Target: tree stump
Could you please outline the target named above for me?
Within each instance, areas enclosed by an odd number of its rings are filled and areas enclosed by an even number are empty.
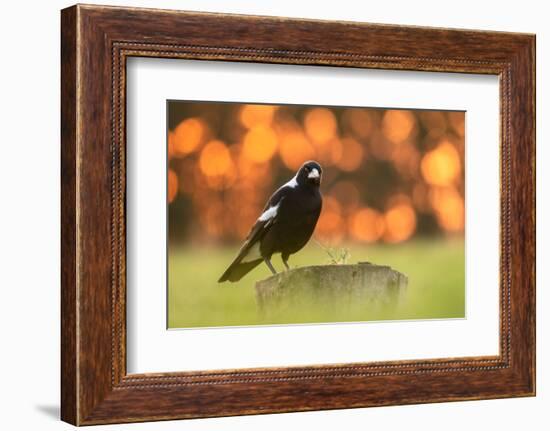
[[[396,306],[406,290],[408,282],[407,276],[387,266],[374,265],[367,262],[361,262],[357,264],[338,264],[310,266],[297,268],[276,274],[266,279],[257,282],[255,286],[257,303],[260,311],[264,313],[279,312],[292,307],[305,309],[309,307],[316,308],[345,307],[378,309],[382,307]]]

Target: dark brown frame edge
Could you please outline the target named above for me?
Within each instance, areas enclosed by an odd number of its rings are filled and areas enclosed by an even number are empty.
[[[76,425],[328,409],[525,396],[535,395],[535,35],[261,17],[79,5],[62,10],[61,43],[62,90],[61,95],[62,282],[61,297],[61,418]],[[128,56],[139,56],[411,70],[493,74],[500,76],[501,134],[501,206],[500,355],[493,357],[444,358],[433,360],[215,371],[126,375],[125,339],[125,66]]]

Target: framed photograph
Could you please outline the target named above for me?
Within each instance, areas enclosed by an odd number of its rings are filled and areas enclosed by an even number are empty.
[[[528,396],[535,395],[535,35],[80,5],[61,11],[62,87],[62,350],[61,415],[66,422],[82,425]]]

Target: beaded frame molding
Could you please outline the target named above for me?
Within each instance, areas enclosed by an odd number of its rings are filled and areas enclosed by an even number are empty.
[[[77,5],[61,11],[61,102],[62,232],[61,419],[79,425],[360,407],[535,395],[535,35],[353,23],[82,5]],[[500,225],[500,348],[499,356],[452,358],[216,371],[126,374],[126,247],[125,243],[126,141],[126,58],[134,56],[384,69],[492,74],[500,77],[500,219],[494,221]]]

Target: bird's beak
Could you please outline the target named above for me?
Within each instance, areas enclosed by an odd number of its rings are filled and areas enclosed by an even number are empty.
[[[311,170],[308,175],[308,179],[311,179],[313,183],[317,184],[315,185],[320,185],[320,180],[321,182],[319,170],[315,168]]]
[[[309,178],[317,179],[320,178],[320,174],[318,170],[315,168],[309,172],[308,177]]]

